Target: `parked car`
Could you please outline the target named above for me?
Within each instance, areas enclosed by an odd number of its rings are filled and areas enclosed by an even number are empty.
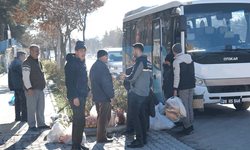
[[[122,72],[122,48],[107,48],[104,50],[107,50],[109,59],[108,60],[108,64],[110,71],[114,76],[114,77],[118,78]]]

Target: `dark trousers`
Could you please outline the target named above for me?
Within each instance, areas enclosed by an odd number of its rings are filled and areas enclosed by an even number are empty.
[[[145,101],[146,97],[147,96],[140,96],[133,92],[130,92],[130,96],[131,104],[130,102],[131,112],[132,116],[131,117],[133,123],[134,129],[136,132],[136,140],[140,143],[142,143],[143,137],[142,128],[145,128],[142,125],[143,122],[141,121],[140,117],[142,117],[142,115],[140,116],[142,104]]]
[[[73,111],[73,118],[72,135],[72,141],[73,145],[78,146],[81,144],[82,140],[83,134],[85,123],[85,108],[86,98],[84,97],[78,97],[79,101],[80,101],[80,105],[78,107],[74,105],[73,100],[75,99],[71,98],[68,98],[72,109]]]
[[[27,110],[26,99],[25,95],[24,90],[15,90],[15,118],[16,120],[27,121]]]
[[[141,124],[142,134],[143,136],[143,140],[146,140],[147,138],[147,133],[149,126],[149,114],[146,108],[146,101],[144,100],[141,105],[139,116]]]
[[[131,109],[130,104],[131,102],[130,97],[130,93],[128,90],[128,94],[127,109],[127,122],[126,120],[127,131],[131,131],[130,132],[134,131],[134,128],[133,123],[131,117]]]
[[[106,128],[111,118],[111,106],[110,102],[96,102],[96,108],[98,116],[97,117],[97,141],[102,141],[107,140],[106,133],[107,135]]]

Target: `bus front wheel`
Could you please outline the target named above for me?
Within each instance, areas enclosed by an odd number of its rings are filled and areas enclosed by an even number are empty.
[[[237,110],[245,110],[249,108],[250,104],[250,102],[243,102],[239,104],[234,104],[234,106],[236,109]]]

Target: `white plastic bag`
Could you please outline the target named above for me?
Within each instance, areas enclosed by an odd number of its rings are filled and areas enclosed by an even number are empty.
[[[47,138],[48,143],[60,142],[59,137],[65,135],[65,128],[58,122],[55,124],[54,124],[50,132],[48,133]]]
[[[165,107],[166,113],[166,117],[170,119],[171,121],[176,122],[180,119],[178,118],[182,118],[186,117],[186,110],[183,104],[181,99],[178,97],[173,97],[169,98],[166,102]]]
[[[96,107],[97,106],[93,105],[90,111],[90,116],[91,116],[95,118],[97,118],[97,114]]]
[[[174,127],[175,126],[173,122],[169,120],[166,116],[162,115],[161,112],[164,111],[164,105],[161,104],[163,103],[160,103],[156,106],[155,107],[156,114],[154,118],[150,117],[150,130],[155,130],[170,129]]]

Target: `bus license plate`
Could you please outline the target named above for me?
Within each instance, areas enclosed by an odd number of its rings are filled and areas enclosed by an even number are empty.
[[[235,104],[240,103],[243,101],[240,99],[221,99],[221,102],[219,103],[224,104]]]

